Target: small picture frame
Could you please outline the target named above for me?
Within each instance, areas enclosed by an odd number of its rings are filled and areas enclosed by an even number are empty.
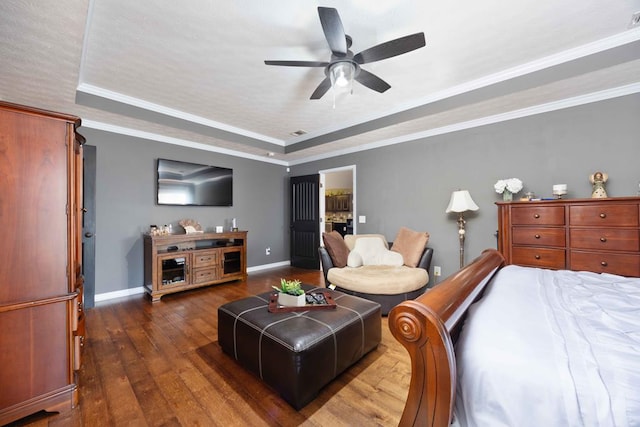
[[[223,231],[223,226],[217,226],[215,227],[216,233],[222,233]]]

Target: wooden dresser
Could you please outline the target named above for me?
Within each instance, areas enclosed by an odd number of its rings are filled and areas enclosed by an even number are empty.
[[[0,242],[0,363],[0,426],[41,410],[58,411],[72,408],[78,401],[76,372],[79,368],[84,331],[84,316],[82,308],[83,282],[81,272],[82,146],[83,138],[74,131],[81,123],[77,117],[0,102],[0,227],[4,234]]]
[[[576,199],[526,202],[498,202],[498,247],[508,264],[556,269],[565,269],[604,272],[626,276],[640,276],[640,197],[623,197],[600,199]]]

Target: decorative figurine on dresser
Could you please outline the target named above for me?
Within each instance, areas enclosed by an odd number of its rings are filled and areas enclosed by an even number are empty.
[[[80,367],[81,349],[84,339],[83,282],[81,262],[82,186],[82,145],[85,139],[75,131],[82,121],[77,117],[8,103],[0,101],[0,225],[3,232],[0,247],[2,262],[0,266],[0,426],[42,410],[56,412],[70,409],[78,403],[77,371]]]
[[[589,179],[592,184],[593,188],[592,193],[592,198],[608,198],[604,185],[608,179],[608,174],[598,171],[591,175],[590,175]]]

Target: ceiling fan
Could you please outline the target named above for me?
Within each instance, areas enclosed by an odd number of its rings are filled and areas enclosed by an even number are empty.
[[[362,65],[385,59],[406,53],[425,46],[425,40],[424,33],[417,33],[379,44],[354,55],[349,49],[352,44],[352,38],[345,34],[341,19],[336,8],[318,7],[318,12],[321,24],[332,54],[329,62],[315,61],[265,60],[265,65],[307,67],[324,67],[325,78],[314,91],[309,99],[319,99],[332,87],[350,87],[352,81],[355,80],[365,86],[380,93],[384,92],[391,87],[388,83],[375,75],[361,68]]]

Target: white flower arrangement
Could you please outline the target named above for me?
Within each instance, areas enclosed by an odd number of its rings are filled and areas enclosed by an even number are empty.
[[[502,194],[506,190],[513,194],[515,194],[522,190],[523,186],[523,182],[517,178],[508,178],[510,179],[498,180],[494,186],[495,191],[500,194]]]

